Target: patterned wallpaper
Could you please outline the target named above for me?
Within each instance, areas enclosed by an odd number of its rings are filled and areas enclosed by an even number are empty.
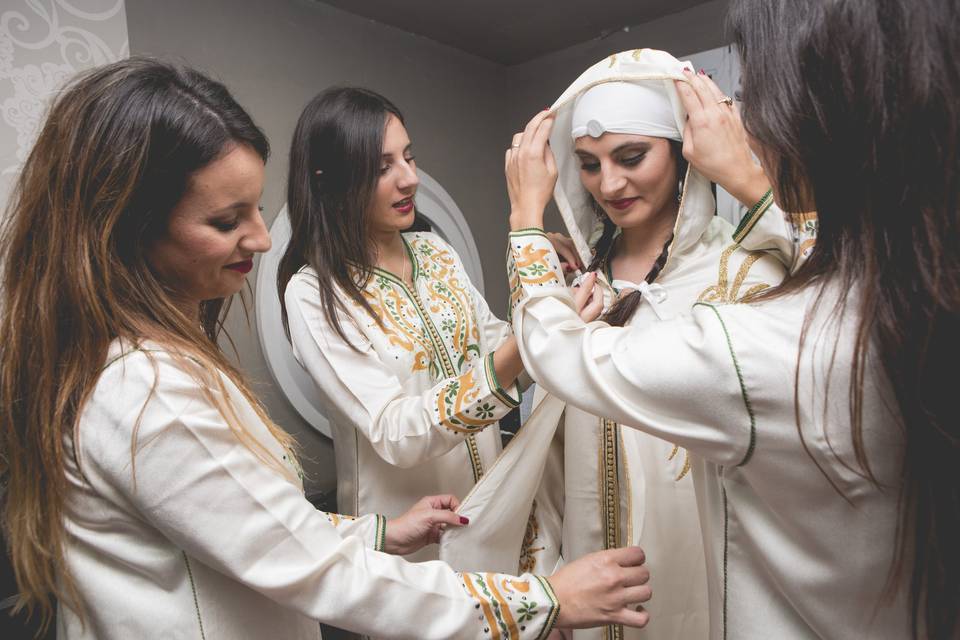
[[[0,9],[0,206],[5,209],[10,190],[38,132],[50,100],[59,88],[77,72],[127,57],[129,48],[124,0],[4,0]]]

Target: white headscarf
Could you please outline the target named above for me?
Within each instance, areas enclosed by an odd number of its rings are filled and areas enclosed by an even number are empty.
[[[687,81],[683,69],[693,70],[689,62],[681,62],[666,52],[648,49],[640,49],[617,53],[591,66],[558,98],[551,110],[557,114],[550,142],[557,164],[559,177],[553,194],[568,231],[585,265],[591,262],[590,237],[597,220],[588,194],[580,181],[579,161],[573,153],[575,138],[584,135],[599,136],[605,132],[647,135],[681,141],[687,116],[674,85],[675,80]],[[713,217],[715,204],[708,180],[691,166],[684,181],[683,198],[675,227],[669,256],[682,253],[695,245]]]
[[[613,81],[593,86],[575,100],[572,118],[572,139],[576,139],[588,135],[596,138],[607,132],[615,133],[643,135],[681,141],[683,136],[677,124],[671,102],[661,81],[641,82],[629,82]]]

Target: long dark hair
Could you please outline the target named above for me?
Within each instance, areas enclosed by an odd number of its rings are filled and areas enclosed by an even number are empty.
[[[731,9],[730,21],[742,59],[743,123],[767,154],[780,204],[788,211],[817,210],[819,222],[818,240],[808,261],[773,297],[795,291],[817,280],[833,280],[845,295],[835,310],[855,309],[858,322],[850,388],[852,441],[862,473],[876,483],[863,443],[863,387],[869,354],[875,354],[891,384],[905,434],[903,481],[889,590],[909,586],[913,634],[941,639],[960,635],[960,423],[956,398],[960,366],[960,226],[958,218],[958,128],[960,124],[960,4],[951,0],[737,0]]]
[[[53,596],[84,617],[83,604],[65,560],[65,506],[69,493],[65,467],[70,458],[79,467],[75,438],[72,450],[66,440],[76,427],[80,411],[97,382],[111,342],[119,338],[132,345],[146,339],[160,343],[174,355],[200,362],[204,371],[221,371],[233,380],[282,444],[289,445],[290,437],[270,423],[240,374],[216,345],[225,308],[223,299],[204,302],[194,315],[181,312],[174,287],[157,276],[146,259],[146,248],[167,229],[170,212],[186,191],[191,175],[228,152],[235,145],[247,145],[266,161],[269,151],[268,141],[223,85],[191,69],[146,58],[129,58],[82,75],[57,97],[18,179],[0,235],[0,335],[5,337],[0,353],[0,471],[5,488],[2,519],[20,596],[16,609],[39,610],[45,629],[54,613]],[[221,377],[212,375],[197,382],[241,440],[257,449],[230,405]]]
[[[603,224],[603,230],[594,248],[594,256],[587,270],[592,271],[605,268],[612,256],[613,242],[617,228],[615,224],[606,214],[597,202],[591,197],[592,206]],[[601,319],[613,326],[623,326],[632,318],[642,299],[642,294],[638,291],[632,291],[616,301]],[[668,140],[672,156],[675,161],[675,174],[669,178],[675,184],[680,176],[685,176],[688,168],[688,163],[682,153],[682,143],[674,140]],[[660,274],[665,265],[673,239],[672,234],[665,242],[659,255],[645,277],[646,283],[653,283]],[[678,198],[682,193],[682,188],[678,189]]]
[[[292,229],[291,240],[279,265],[277,280],[285,330],[289,333],[286,310],[283,301],[285,289],[291,277],[306,264],[317,272],[321,304],[327,319],[344,341],[350,344],[340,324],[337,311],[347,311],[336,290],[337,286],[379,322],[361,291],[373,273],[367,211],[379,180],[385,126],[390,113],[403,123],[402,114],[388,99],[370,90],[348,87],[336,87],[325,90],[312,99],[299,118],[291,144],[287,196],[287,205]]]

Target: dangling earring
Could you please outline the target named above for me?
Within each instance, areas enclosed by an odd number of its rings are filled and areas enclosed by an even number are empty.
[[[678,181],[678,189],[676,199],[677,197],[677,201],[679,204],[682,200],[684,182],[682,179]]]

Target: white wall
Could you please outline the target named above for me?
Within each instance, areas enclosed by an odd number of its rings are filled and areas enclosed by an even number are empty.
[[[51,98],[63,83],[78,72],[126,57],[128,52],[127,26],[123,0],[4,0],[0,13],[0,211],[4,210],[10,190],[38,133]]]

